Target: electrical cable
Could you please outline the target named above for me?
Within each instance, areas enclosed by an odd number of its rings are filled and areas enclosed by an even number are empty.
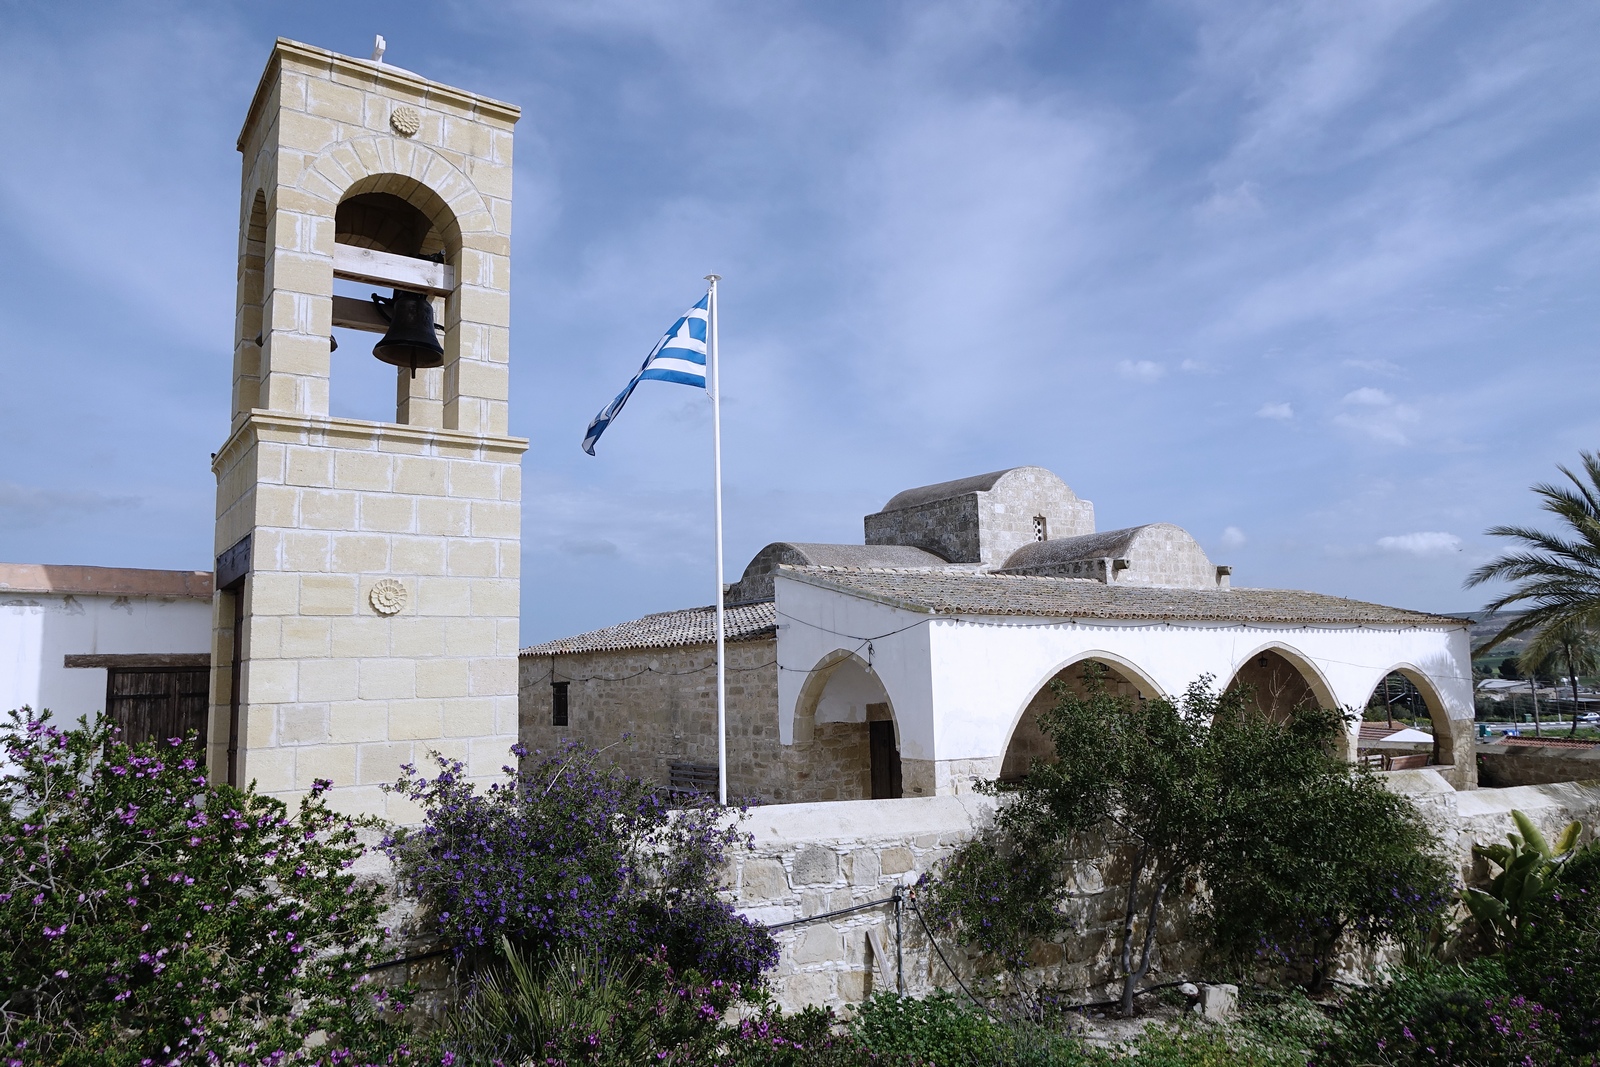
[[[970,1000],[993,1021],[999,1022],[989,1008],[975,997],[959,974],[949,962],[921,911],[914,888],[908,891],[906,895],[911,904],[913,910],[941,961]]]
[[[766,925],[769,931],[782,929],[840,916],[849,914],[896,902],[897,897],[893,896],[882,899],[871,901],[824,913]]]

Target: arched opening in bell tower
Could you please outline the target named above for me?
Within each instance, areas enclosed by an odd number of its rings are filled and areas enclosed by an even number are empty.
[[[460,259],[461,239],[454,213],[436,192],[414,180],[389,173],[368,176],[350,187],[338,203],[335,215],[335,265],[332,318],[334,350],[331,359],[330,414],[339,417],[433,427],[442,426],[444,355],[418,362],[374,355],[374,341],[393,338],[391,327],[400,301],[425,301],[436,345],[446,352],[454,339],[447,334],[454,270]],[[412,335],[429,333],[428,324],[413,327]]]

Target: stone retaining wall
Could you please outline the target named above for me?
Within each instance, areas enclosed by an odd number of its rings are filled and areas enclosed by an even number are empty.
[[[755,810],[745,825],[752,835],[751,847],[733,859],[734,902],[744,914],[773,926],[889,898],[897,886],[910,886],[963,843],[992,823],[995,801],[982,795],[769,806]],[[814,1003],[845,1007],[902,978],[907,992],[918,995],[956,985],[950,968],[939,958],[910,905],[902,908],[898,960],[894,905],[886,904],[840,916],[786,926],[775,931],[782,954],[771,981],[776,998],[787,1010]],[[1394,771],[1384,776],[1392,789],[1411,798],[1425,812],[1466,882],[1483,882],[1491,872],[1471,857],[1471,844],[1501,841],[1513,827],[1511,810],[1523,810],[1550,835],[1574,818],[1583,820],[1588,841],[1600,824],[1600,785],[1573,783],[1456,792],[1437,770]],[[1052,984],[1092,1000],[1111,992],[1128,859],[1113,852],[1083,858],[1072,874],[1074,930],[1057,945],[1042,946],[1033,959]],[[1186,940],[1184,898],[1170,902],[1159,932],[1150,983],[1191,975],[1199,960],[1198,947]],[[943,938],[939,940],[950,965],[970,979],[975,961]],[[881,965],[875,945],[881,945],[886,958]]]
[[[1565,782],[1600,780],[1600,748],[1587,749],[1564,746],[1480,744],[1477,749],[1477,761],[1481,785],[1495,787],[1510,787]]]
[[[892,901],[897,889],[907,890],[959,846],[991,825],[996,801],[988,796],[970,795],[766,806],[754,809],[742,827],[751,835],[749,847],[732,855],[728,871],[732,900],[743,914],[772,926],[782,954],[770,981],[776,1001],[789,1011],[814,1003],[846,1009],[876,991],[901,985],[912,996],[957,986],[952,967],[970,982],[977,961],[942,936],[937,953],[909,899],[898,910]],[[1471,844],[1499,841],[1513,828],[1512,809],[1523,810],[1550,836],[1575,817],[1584,821],[1586,842],[1600,825],[1600,785],[1573,783],[1456,792],[1436,769],[1393,771],[1384,776],[1392,789],[1409,797],[1427,815],[1464,880],[1481,884],[1491,873],[1471,856]],[[1091,1001],[1111,996],[1127,871],[1126,856],[1105,852],[1084,857],[1072,872],[1074,930],[1058,944],[1041,947],[1034,955],[1035,975],[1072,996]],[[1165,909],[1149,983],[1201,976],[1198,948],[1188,939],[1184,923],[1195,886]],[[422,1008],[437,1014],[450,999],[450,960],[436,957],[388,973],[423,988]],[[381,852],[362,861],[368,876],[393,880]],[[390,918],[397,928],[415,916],[414,907],[400,900]],[[417,939],[405,951],[421,952],[436,946],[427,939]],[[866,905],[842,915],[828,914]]]

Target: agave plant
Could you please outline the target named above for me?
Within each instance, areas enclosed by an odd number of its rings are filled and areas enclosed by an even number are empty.
[[[647,1027],[631,1025],[631,1001],[641,993],[642,977],[636,967],[609,968],[593,951],[560,950],[541,968],[502,936],[499,948],[505,964],[481,975],[461,1005],[443,1024],[442,1045],[461,1063],[527,1063],[566,1062],[564,1054],[577,1050],[588,1055],[602,1048],[621,1063],[645,1062],[651,1034]]]
[[[1581,822],[1574,820],[1565,827],[1552,846],[1529,817],[1520,810],[1512,810],[1512,816],[1519,832],[1507,833],[1508,844],[1473,845],[1473,854],[1493,863],[1501,869],[1485,889],[1469,888],[1464,893],[1464,902],[1481,927],[1502,944],[1516,940],[1525,904],[1542,897],[1548,892],[1562,865],[1573,853],[1582,830]]]

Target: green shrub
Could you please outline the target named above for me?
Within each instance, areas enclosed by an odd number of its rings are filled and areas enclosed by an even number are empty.
[[[1180,1026],[1176,1028],[1150,1027],[1123,1052],[1128,1067],[1303,1067],[1304,1057],[1297,1053],[1256,1043],[1235,1033],[1223,1033]]]
[[[849,1032],[840,1033],[831,1009],[809,1006],[789,1016],[777,1009],[770,1009],[741,1020],[726,1029],[723,1036],[721,1058],[714,1061],[724,1067],[856,1067],[870,1063],[870,1055]]]
[[[378,888],[357,882],[348,869],[362,852],[353,823],[326,808],[320,782],[292,817],[276,799],[209,782],[194,744],[176,739],[130,747],[111,737],[108,725],[58,729],[46,713],[22,709],[0,726],[0,849],[0,1049],[26,1064],[101,1065],[204,1062],[214,1056],[264,1057],[281,1050],[299,1051],[303,1036],[319,1028],[354,1036],[384,998],[365,989],[360,975],[380,937]],[[382,1044],[378,1025],[360,1040]]]
[[[1217,958],[1258,973],[1266,968],[1320,990],[1337,952],[1347,946],[1420,939],[1449,901],[1452,874],[1417,808],[1336,753],[1348,724],[1341,712],[1305,706],[1283,723],[1261,716],[1246,689],[1215,690],[1201,677],[1177,701],[1126,697],[1107,690],[1102,666],[1086,664],[1083,696],[1057,684],[1057,702],[1038,722],[1056,748],[1055,762],[1037,762],[1017,785],[986,782],[984,789],[1007,793],[992,835],[958,847],[924,891],[931,913],[954,937],[984,954],[986,968],[1005,967],[1020,980],[1031,943],[1056,937],[1066,928],[1061,910],[1063,860],[1089,849],[1112,849],[1129,860],[1116,967],[1123,1015],[1133,1014],[1135,989],[1149,971],[1164,910],[1198,880],[1208,887],[1200,926]]]
[[[624,1065],[645,1063],[684,1064],[708,1062],[727,1035],[720,1023],[725,1012],[741,996],[739,985],[677,975],[661,955],[624,962],[604,959],[594,948],[566,947],[546,956],[532,957],[501,938],[501,964],[485,968],[474,980],[467,996],[430,1039],[445,1060],[464,1066],[514,1063]]]
[[[1203,915],[1206,939],[1217,956],[1252,970],[1265,966],[1320,992],[1339,952],[1353,943],[1372,949],[1385,942],[1418,943],[1447,909],[1452,895],[1452,874],[1425,819],[1409,800],[1389,791],[1378,777],[1343,760],[1333,746],[1345,724],[1337,712],[1303,707],[1289,723],[1275,723],[1223,708],[1213,728],[1217,784],[1216,833],[1201,870],[1209,891]]]
[[[992,1050],[1001,1040],[1005,1029],[969,1003],[941,990],[921,1000],[888,992],[876,993],[858,1008],[851,1030],[865,1047],[888,1061],[898,1063],[933,1064],[942,1067],[992,1062]]]
[[[737,913],[720,895],[725,853],[746,839],[724,808],[672,806],[660,790],[603,764],[596,754],[571,745],[544,757],[516,745],[511,752],[521,758],[521,771],[506,766],[506,778],[480,792],[459,762],[433,754],[437,773],[429,779],[409,764],[391,789],[423,806],[421,826],[395,829],[385,842],[402,886],[426,905],[434,931],[471,964],[491,957],[502,936],[539,964],[568,948],[592,948],[625,966],[636,956],[663,949],[672,966],[753,988],[777,961],[777,945],[765,927]]]
[[[1525,908],[1548,897],[1563,864],[1572,856],[1582,825],[1579,821],[1569,822],[1553,846],[1527,815],[1518,809],[1511,813],[1519,832],[1507,833],[1507,844],[1472,845],[1473,855],[1496,865],[1500,869],[1484,889],[1467,887],[1461,896],[1485,935],[1499,944],[1515,943]]]
[[[872,1058],[869,1062],[897,1067],[1081,1067],[1108,1062],[1104,1053],[1087,1050],[1080,1040],[1030,1024],[1012,1024],[991,1017],[973,1004],[942,990],[920,1000],[887,992],[875,994],[858,1008],[850,1032]]]

